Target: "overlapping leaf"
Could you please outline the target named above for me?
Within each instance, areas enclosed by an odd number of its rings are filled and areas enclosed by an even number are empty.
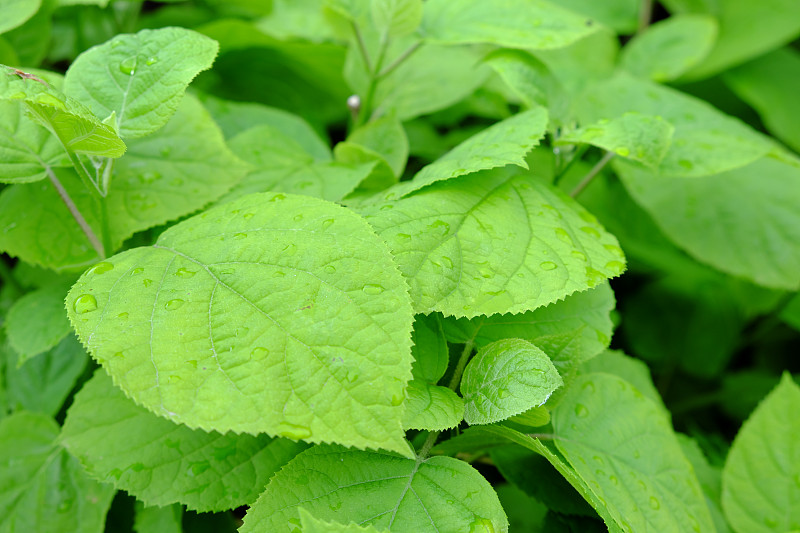
[[[3,14],[3,18],[0,21],[0,34],[19,26],[34,15],[41,5],[41,0],[0,0],[0,10]]]
[[[183,510],[181,506],[176,504],[165,507],[147,507],[137,500],[135,510],[135,519],[133,528],[136,533],[182,533],[181,515],[183,514]]]
[[[0,101],[0,161],[0,181],[7,183],[20,183],[37,181],[46,177],[48,168],[70,165],[69,161],[62,147],[54,136],[47,130],[25,116],[24,108],[15,102]]]
[[[65,284],[53,284],[31,292],[22,297],[10,308],[6,318],[5,327],[10,345],[19,354],[18,365],[24,363],[27,359],[53,347],[61,341],[70,331],[70,327],[64,311],[63,301],[69,287]]]

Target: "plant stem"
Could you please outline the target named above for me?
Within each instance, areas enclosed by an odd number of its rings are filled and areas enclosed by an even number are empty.
[[[641,0],[638,22],[637,34],[641,33],[649,26],[652,16],[653,4],[653,0]]]
[[[367,71],[371,73],[373,72],[370,59],[364,42],[363,37],[358,26],[355,21],[351,21],[351,23],[358,47],[366,66]]]
[[[389,65],[380,72],[377,76],[378,79],[381,79],[387,76],[392,72],[414,53],[415,51],[419,49],[423,42],[419,41],[412,45],[408,48],[402,53]]]
[[[590,146],[585,144],[578,147],[572,157],[567,163],[560,171],[554,180],[554,185],[557,185],[559,182],[566,174],[573,165],[576,162],[580,160],[588,148]]]
[[[607,151],[606,153],[590,171],[586,175],[580,183],[570,192],[570,196],[574,198],[584,190],[594,178],[607,164],[616,154],[611,151]]]
[[[427,458],[438,437],[441,432],[439,431],[434,431],[429,433],[426,439],[417,455],[420,462]]]
[[[103,260],[106,256],[104,248],[97,236],[91,227],[87,222],[71,198],[66,190],[51,169],[47,166],[46,170],[48,177],[58,193],[60,197],[88,239],[94,249]]]
[[[91,191],[96,191],[99,195],[103,196],[102,192],[98,187],[97,183],[93,180],[85,166],[77,154],[64,147],[76,171],[87,189]]]
[[[448,387],[455,392],[460,383],[461,378],[466,365],[469,360],[474,344],[474,337],[466,343],[453,374]]]

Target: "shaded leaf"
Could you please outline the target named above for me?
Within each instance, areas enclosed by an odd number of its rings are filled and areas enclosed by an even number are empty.
[[[41,0],[0,0],[0,10],[3,14],[3,18],[0,21],[0,34],[19,26],[32,17],[38,10],[41,4]]]
[[[19,355],[17,364],[21,365],[30,358],[52,348],[57,344],[71,331],[64,307],[64,299],[69,288],[69,284],[53,284],[28,293],[15,302],[8,312],[4,326],[6,330],[9,344]]]

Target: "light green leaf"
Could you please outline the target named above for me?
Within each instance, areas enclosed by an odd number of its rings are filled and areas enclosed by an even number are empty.
[[[403,391],[411,375],[410,335],[412,315],[406,287],[384,244],[357,215],[332,203],[308,197],[268,193],[250,195],[188,219],[162,233],[154,246],[125,251],[83,275],[66,298],[70,320],[90,352],[134,401],[176,422],[209,430],[275,434],[311,442],[334,441],[353,446],[382,448],[408,454],[401,426]],[[117,334],[124,323],[127,335]]]
[[[603,119],[611,119],[632,111],[648,115],[658,115],[674,126],[675,130],[670,147],[658,168],[660,173],[671,176],[694,177],[709,175],[744,166],[773,150],[775,146],[771,140],[753,130],[738,120],[723,114],[704,102],[675,90],[622,73],[608,80],[595,84],[588,88],[584,96],[577,101],[578,113],[583,123],[591,123]]]
[[[16,355],[13,350],[5,349],[6,355],[5,377],[7,393],[7,401],[12,410],[27,410],[54,416],[58,413],[87,365],[89,359],[84,349],[73,335],[70,335],[49,351],[43,353],[19,366]]]
[[[731,533],[731,529],[723,513],[721,505],[721,466],[712,466],[696,441],[682,434],[677,434],[683,453],[692,465],[705,496],[706,503],[714,523],[716,533]]]
[[[271,12],[256,21],[256,25],[259,30],[278,39],[287,40],[298,38],[316,43],[333,40],[335,36],[323,9],[324,0],[271,0]]]
[[[442,326],[441,315],[436,314],[420,315],[415,316],[414,328],[412,332],[412,353],[414,360],[412,367],[412,374],[415,379],[435,384],[441,379],[447,370],[449,359],[449,350]]]
[[[800,286],[800,213],[797,208],[800,203],[800,168],[766,156],[746,166],[711,176],[690,180],[652,173],[619,160],[614,166],[630,194],[652,217],[668,237],[694,257],[724,272],[745,278],[763,286],[795,290]]]
[[[640,162],[651,168],[657,168],[668,151],[675,128],[668,122],[659,116],[644,115],[636,112],[631,112],[609,120],[604,119],[567,133],[558,138],[556,144],[574,144],[585,143],[599,147],[625,158]]]
[[[593,0],[560,0],[559,5],[570,10],[587,16],[612,29],[617,33],[624,34],[633,34],[637,27],[641,2],[637,0],[604,0],[600,2]]]
[[[49,416],[21,411],[0,421],[0,478],[0,531],[7,533],[19,532],[60,533],[71,531],[90,533],[103,533],[105,517],[115,491],[111,486],[98,483],[88,478],[78,461],[54,443],[60,428]]]
[[[0,161],[0,183],[23,183],[41,180],[47,176],[47,170],[52,167],[69,166],[70,162],[58,140],[47,130],[26,117],[22,106],[10,101],[0,101]]]
[[[433,183],[484,170],[513,164],[528,170],[525,155],[539,143],[546,130],[548,116],[546,108],[539,107],[518,114],[481,131],[460,144],[433,163],[420,170],[411,181],[402,183],[392,191],[398,196],[403,196]]]
[[[543,406],[535,406],[520,414],[510,417],[509,420],[514,423],[532,427],[539,427],[547,425],[551,419],[549,410]]]
[[[146,506],[139,501],[136,501],[135,510],[135,519],[133,528],[136,533],[183,533],[181,521],[183,510],[181,506],[177,504],[165,507],[152,507]]]
[[[490,344],[479,350],[466,366],[460,388],[465,401],[465,420],[471,425],[497,422],[522,413],[533,407],[542,405],[563,382],[557,371],[548,357],[543,351],[527,341],[520,339],[505,339]]]
[[[125,151],[125,145],[111,127],[103,123],[84,105],[60,92],[45,81],[33,75],[2,65],[0,69],[0,101],[14,101],[25,106],[31,118],[52,132],[68,150],[76,153],[115,158],[120,157]]]
[[[582,374],[571,386],[558,408],[553,411],[553,424],[556,435],[555,444],[596,497],[607,504],[609,512],[625,531],[674,533],[714,531],[701,489],[691,466],[683,454],[665,413],[655,404],[621,378],[607,374]]]
[[[298,524],[301,506],[319,519],[348,523],[353,522],[399,533],[425,533],[429,532],[462,533],[469,531],[507,531],[508,523],[496,495],[487,481],[467,463],[448,457],[436,457],[409,459],[390,454],[345,449],[339,446],[315,446],[297,456],[272,479],[264,492],[248,511],[241,532],[268,531],[278,533],[291,531]]]
[[[612,374],[623,379],[631,384],[647,398],[663,408],[667,412],[660,395],[653,383],[649,367],[642,361],[629,356],[618,350],[607,350],[594,358],[582,364],[579,369],[580,373],[589,373],[602,372]]]
[[[352,522],[346,525],[335,522],[324,521],[316,518],[303,508],[299,508],[299,519],[303,533],[382,533],[371,525],[365,526],[361,526]],[[387,533],[388,530],[381,530]]]
[[[403,428],[408,429],[435,431],[441,431],[452,428],[458,425],[464,417],[465,402],[455,392],[448,388],[431,384],[417,378],[408,383],[405,415],[403,421]]]
[[[388,163],[382,155],[367,147],[346,141],[335,144],[334,151],[335,161],[351,166],[364,166],[371,165],[371,170],[368,176],[362,181],[357,189],[350,194],[348,200],[354,197],[370,196],[386,189],[396,184],[398,180]]]
[[[800,125],[794,117],[800,116],[800,101],[797,97],[797,81],[800,77],[800,53],[789,46],[772,52],[724,73],[722,77],[726,84],[741,98],[756,109],[769,131],[800,154]]]
[[[126,491],[148,505],[163,506],[178,503],[201,512],[226,510],[250,503],[255,500],[273,474],[305,446],[286,439],[274,439],[264,435],[253,436],[193,430],[155,415],[126,397],[104,371],[98,370],[77,395],[68,412],[60,439],[63,446],[79,459],[92,477]]]
[[[385,33],[391,37],[400,37],[411,33],[418,28],[422,20],[423,14],[423,0],[373,0],[370,5],[371,15],[377,31],[381,33]]]
[[[549,50],[538,50],[533,54],[547,66],[550,71],[556,76],[573,100],[581,97],[581,93],[590,83],[600,81],[612,76],[617,67],[617,58],[620,47],[620,41],[615,33],[604,28],[565,47]]]
[[[800,388],[786,372],[779,385],[763,400],[742,427],[734,440],[722,473],[722,503],[725,514],[734,531],[741,533],[783,532],[800,529],[800,420],[796,415],[800,407]]]
[[[19,26],[32,17],[38,10],[41,4],[41,0],[0,0],[0,10],[3,14],[3,18],[0,21],[0,34]]]
[[[105,118],[116,112],[116,128],[122,138],[137,138],[156,131],[168,122],[178,107],[187,86],[198,73],[211,67],[218,50],[218,44],[211,39],[186,28],[170,27],[153,30],[146,29],[134,34],[122,34],[103,44],[92,48],[77,57],[66,73],[64,91],[71,96],[87,104],[98,117]]]
[[[347,138],[348,143],[362,146],[379,155],[390,167],[395,177],[401,178],[408,158],[408,140],[402,125],[397,119],[389,115],[371,121],[353,131]]]
[[[21,365],[30,358],[54,347],[71,331],[64,307],[64,299],[69,288],[69,284],[53,284],[28,293],[15,302],[9,310],[4,324],[10,346],[19,354],[17,365]]]
[[[479,0],[427,0],[421,31],[427,41],[443,44],[458,44],[485,43],[511,48],[536,49],[547,49],[564,47],[596,31],[598,25],[577,14],[559,7],[553,3],[537,0],[505,0],[489,3]]]
[[[560,191],[527,176],[511,177],[502,170],[472,174],[450,183],[434,184],[406,198],[364,208],[365,215],[381,237],[388,243],[411,289],[412,299],[417,313],[441,312],[447,316],[466,317],[499,313],[522,313],[556,301],[574,292],[584,290],[621,273],[625,267],[614,238],[606,233],[591,215]]]
[[[637,76],[659,82],[670,81],[676,79],[707,56],[716,41],[718,28],[716,20],[709,15],[697,14],[675,15],[661,21],[657,22],[635,37],[623,48],[620,60],[621,66],[629,72]]]

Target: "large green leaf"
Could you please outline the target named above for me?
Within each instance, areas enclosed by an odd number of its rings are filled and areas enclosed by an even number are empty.
[[[63,304],[69,285],[61,283],[56,283],[31,292],[22,297],[10,308],[6,317],[5,327],[10,345],[19,354],[18,365],[24,363],[27,359],[53,347],[57,344],[70,332],[70,328]]]
[[[135,520],[133,528],[136,533],[182,533],[181,515],[183,514],[182,506],[176,504],[165,507],[147,507],[137,500],[135,510]]]
[[[33,75],[0,64],[0,101],[13,101],[25,106],[31,118],[51,131],[68,150],[77,153],[116,158],[121,156],[125,151],[125,145],[111,126],[105,124],[81,103],[65,95],[45,81]]]
[[[115,112],[116,128],[122,138],[142,137],[164,126],[176,111],[187,86],[199,72],[210,68],[218,51],[218,44],[208,37],[184,28],[170,27],[153,30],[144,29],[136,34],[122,34],[103,44],[92,48],[77,57],[66,73],[64,91],[69,95],[87,104],[96,115],[104,119]]]
[[[731,529],[723,513],[721,505],[721,478],[722,466],[711,465],[696,441],[679,433],[677,436],[683,452],[692,465],[702,489],[717,533],[731,533]]]
[[[479,0],[427,0],[421,31],[427,41],[444,44],[487,43],[509,48],[548,49],[566,46],[596,31],[599,26],[582,16],[542,0],[502,0],[489,3]]]
[[[461,382],[460,389],[465,401],[465,420],[471,424],[490,424],[522,413],[530,408],[542,405],[563,382],[557,371],[548,357],[544,352],[529,342],[521,339],[503,339],[483,347],[467,365]]]
[[[556,435],[555,444],[593,493],[608,506],[608,511],[625,531],[675,533],[713,531],[713,525],[701,490],[691,465],[683,454],[665,413],[659,407],[624,380],[607,373],[583,374],[573,384],[553,414],[553,425]]]
[[[92,477],[125,491],[149,505],[163,506],[178,502],[200,512],[225,510],[250,503],[255,500],[272,475],[305,446],[286,439],[274,439],[264,435],[254,436],[193,430],[160,417],[135,404],[116,387],[106,373],[100,369],[77,395],[67,414],[60,441],[70,453],[79,459]]]
[[[583,123],[588,124],[603,119],[612,119],[632,110],[647,115],[660,116],[674,126],[674,134],[668,151],[658,167],[660,173],[673,176],[694,177],[709,175],[747,165],[775,148],[774,142],[735,119],[723,114],[704,102],[675,90],[622,73],[610,79],[592,85],[577,103],[578,113]]]
[[[38,10],[41,4],[41,0],[0,0],[0,10],[3,14],[3,18],[0,21],[0,34],[19,26],[32,17]]]
[[[268,531],[277,533],[293,531],[295,525],[299,525],[299,508],[303,508],[319,519],[346,523],[353,522],[395,532],[423,533],[427,532],[456,533],[488,531],[505,532],[509,526],[496,495],[487,481],[467,463],[448,457],[439,457],[408,459],[391,454],[348,450],[341,446],[314,446],[297,456],[272,479],[266,490],[252,506],[245,517],[242,533]]]
[[[800,210],[800,168],[770,157],[764,157],[746,166],[698,179],[683,179],[673,176],[653,173],[621,161],[614,165],[631,196],[646,209],[667,236],[697,259],[725,272],[751,280],[762,286],[795,290],[800,286]]]
[[[209,430],[275,434],[312,442],[333,441],[353,446],[380,448],[409,453],[401,427],[403,391],[411,375],[410,335],[412,315],[407,289],[386,247],[361,218],[340,206],[308,197],[268,193],[251,195],[195,216],[163,232],[154,246],[125,251],[83,275],[66,298],[70,319],[87,348],[134,401],[173,421]]]
[[[0,482],[0,530],[4,533],[62,533],[66,531],[78,531],[88,533],[100,533],[104,531],[105,517],[115,491],[111,486],[99,483],[89,478],[83,470],[78,461],[55,443],[60,428],[48,415],[20,412],[0,421]]]
[[[366,207],[364,213],[377,232],[389,245],[403,274],[408,280],[416,312],[427,313],[434,311],[458,317],[472,317],[497,313],[521,313],[556,301],[574,292],[584,290],[621,273],[625,266],[615,239],[596,223],[595,218],[558,190],[527,176],[513,177],[501,170],[475,173],[447,183],[434,184],[406,198]]]
[[[796,415],[800,406],[800,388],[786,372],[778,385],[759,405],[742,427],[734,440],[722,473],[722,504],[727,519],[737,533],[767,533],[800,530],[800,420]]]

